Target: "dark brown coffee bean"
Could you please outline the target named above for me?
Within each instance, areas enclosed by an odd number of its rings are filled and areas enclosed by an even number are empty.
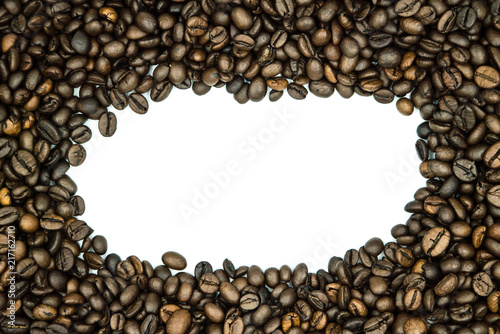
[[[453,171],[457,178],[464,182],[470,182],[474,181],[477,177],[477,170],[476,166],[474,162],[467,159],[459,159],[454,161],[453,166]]]
[[[35,157],[29,152],[25,150],[18,150],[12,157],[11,164],[15,172],[21,176],[28,176],[34,173],[37,167],[37,163]]]
[[[488,191],[486,195],[486,197],[489,203],[496,206],[500,206],[500,186],[498,185],[491,187]]]
[[[150,94],[152,101],[156,102],[160,102],[167,98],[169,95],[173,87],[173,84],[167,81],[166,82],[160,83],[155,85],[151,91]]]
[[[135,21],[138,27],[143,31],[149,34],[153,33],[157,27],[157,18],[151,13],[143,11],[140,11],[135,17]]]
[[[421,2],[417,0],[399,0],[396,4],[395,8],[395,12],[400,16],[403,17],[409,17],[413,16],[418,12],[421,7]]]
[[[75,166],[79,166],[85,161],[86,157],[86,151],[84,147],[82,145],[78,144],[73,144],[69,149],[67,155],[67,159],[70,165]]]
[[[57,129],[57,128],[53,123],[48,120],[44,119],[42,119],[37,123],[37,128],[39,135],[50,143],[55,145],[59,143],[61,139],[61,136]]]
[[[113,106],[115,108],[118,110],[122,110],[126,108],[128,103],[128,101],[126,95],[120,92],[116,89],[112,89],[110,92],[110,99]]]
[[[111,112],[105,112],[99,119],[99,125],[98,127],[100,132],[102,136],[107,137],[111,137],[116,131],[117,123],[117,119],[115,114]]]
[[[451,90],[455,90],[459,88],[462,84],[462,75],[459,70],[453,67],[449,67],[445,69],[444,69],[442,73],[442,79],[444,84],[447,88]]]
[[[147,101],[142,95],[137,93],[134,93],[129,96],[129,104],[132,110],[137,113],[140,114],[145,114],[148,110],[149,106]]]
[[[119,78],[117,84],[117,88],[119,92],[124,93],[128,93],[132,91],[138,86],[140,79],[140,78],[137,72],[133,70],[131,70],[122,74]]]
[[[66,231],[68,235],[72,240],[77,241],[82,240],[92,234],[93,230],[83,221],[79,220],[75,220],[67,226]]]
[[[216,275],[212,273],[206,273],[201,276],[201,277],[199,281],[199,288],[202,292],[210,294],[210,293],[214,293],[218,291],[220,282]]]
[[[113,58],[118,58],[124,55],[126,47],[124,43],[120,41],[111,41],[103,46],[103,53],[105,57],[115,59]]]
[[[50,231],[59,230],[63,228],[64,224],[64,219],[60,216],[53,214],[44,214],[40,219],[40,226],[45,229]]]
[[[287,91],[292,98],[299,100],[305,99],[308,93],[307,89],[302,86],[298,85],[294,83],[292,83],[287,86]]]
[[[295,6],[293,2],[289,0],[276,0],[275,2],[275,6],[276,10],[281,17],[287,18],[291,17],[294,13]]]
[[[267,90],[267,85],[263,77],[258,76],[252,80],[248,88],[248,96],[251,101],[256,102],[260,101],[266,96]]]
[[[72,47],[78,54],[85,55],[90,51],[91,45],[90,37],[82,30],[78,30],[74,35],[71,41],[71,45]]]
[[[74,267],[75,263],[75,258],[70,248],[64,247],[56,254],[55,260],[55,264],[57,269],[63,272],[67,272],[69,271]]]

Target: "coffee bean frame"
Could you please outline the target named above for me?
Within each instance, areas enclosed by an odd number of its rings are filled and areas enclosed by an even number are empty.
[[[189,333],[270,334],[333,333],[337,334],[500,333],[500,261],[500,90],[500,1],[459,0],[351,0],[212,0],[190,1],[148,0],[3,0],[0,4],[0,162],[0,332],[5,333],[105,333],[178,334]],[[326,268],[311,274],[305,264],[263,270],[256,265],[236,267],[227,259],[218,270],[206,261],[197,264],[193,273],[184,272],[187,260],[172,250],[162,255],[162,265],[156,267],[132,255],[126,258],[108,252],[106,239],[79,218],[86,206],[67,170],[84,162],[86,155],[84,144],[93,136],[86,122],[98,121],[99,132],[107,138],[115,133],[118,119],[107,107],[128,108],[140,114],[148,113],[147,93],[153,102],[163,102],[175,89],[191,89],[199,96],[222,86],[240,103],[279,100],[285,92],[295,99],[305,99],[309,93],[326,98],[336,93],[347,99],[353,95],[373,96],[378,103],[389,103],[397,98],[397,111],[408,116],[417,109],[422,117],[416,149],[421,160],[420,173],[428,180],[404,208],[411,215],[406,223],[392,227],[393,242],[384,243],[376,237],[338,257],[332,257]]]

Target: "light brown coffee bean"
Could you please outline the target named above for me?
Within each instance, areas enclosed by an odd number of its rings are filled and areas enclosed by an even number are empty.
[[[422,249],[426,255],[434,257],[442,255],[447,248],[450,242],[450,233],[447,229],[439,227],[435,227],[428,231],[424,236],[422,240]]]

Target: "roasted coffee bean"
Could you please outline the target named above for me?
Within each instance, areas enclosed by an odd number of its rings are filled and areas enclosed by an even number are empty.
[[[184,270],[187,265],[186,259],[181,255],[178,253],[174,252],[170,251],[172,252],[167,252],[162,255],[162,262],[169,268],[176,270]]]
[[[37,163],[35,157],[29,152],[25,150],[18,150],[12,157],[11,163],[13,170],[21,176],[28,176],[34,173],[37,167]]]
[[[365,2],[292,0],[232,1],[227,0],[177,1],[74,1],[4,0],[0,5],[0,166],[0,286],[16,295],[0,294],[0,309],[5,310],[0,326],[2,333],[210,333],[303,333],[310,332],[347,333],[495,333],[500,294],[496,287],[500,274],[500,173],[500,94],[497,90],[500,84],[500,0],[471,2],[402,0]],[[262,101],[269,92],[269,101],[281,100],[285,90],[293,99],[306,99],[308,92],[325,99],[337,92],[344,98],[373,95],[377,102],[390,103],[397,97],[396,109],[405,116],[417,109],[424,121],[417,129],[416,151],[421,163],[418,170],[428,180],[405,207],[412,216],[392,229],[393,242],[372,238],[362,248],[348,250],[344,258],[332,257],[326,269],[311,273],[305,264],[262,270],[258,265],[235,267],[228,259],[216,270],[206,261],[197,264],[193,275],[183,272],[188,261],[175,251],[162,255],[163,265],[155,266],[132,255],[125,259],[109,253],[105,237],[92,235],[93,229],[73,216],[83,215],[86,206],[70,174],[70,167],[82,165],[87,155],[84,145],[93,135],[87,120],[98,120],[99,133],[107,138],[115,133],[117,118],[109,106],[121,111],[129,105],[135,113],[145,114],[149,107],[146,94],[156,103],[167,99],[174,87],[203,95],[224,85],[238,103]],[[14,271],[19,276],[9,291],[9,272]]]
[[[445,296],[453,292],[456,288],[458,284],[458,277],[453,273],[451,273],[446,276],[435,286],[434,291],[437,296]]]
[[[73,36],[71,40],[71,46],[78,54],[85,55],[90,51],[91,47],[91,41],[89,36],[82,30],[78,30]]]
[[[414,108],[413,104],[410,99],[404,98],[402,98],[398,100],[396,105],[399,112],[404,115],[407,116],[411,115],[413,112]]]
[[[400,0],[396,3],[395,10],[395,11],[399,16],[404,17],[410,17],[414,15],[418,12],[421,7],[421,3],[420,1],[410,0]]]
[[[493,292],[494,286],[493,282],[491,278],[488,274],[484,272],[480,272],[475,275],[474,276],[472,280],[472,285],[475,293],[480,296],[485,297],[489,295]]]
[[[177,334],[181,334],[186,333],[189,328],[191,324],[191,316],[188,310],[181,309],[180,310],[174,311],[166,323],[166,329],[167,333]]]
[[[276,10],[281,17],[287,18],[291,17],[294,13],[294,10],[295,6],[293,2],[289,0],[276,0],[275,2],[275,6]]]
[[[122,93],[128,93],[132,91],[138,86],[140,79],[139,75],[136,71],[132,70],[129,70],[124,73],[118,78],[117,87],[118,91]]]
[[[86,151],[84,147],[82,145],[78,144],[73,144],[69,149],[67,155],[67,159],[70,165],[75,166],[79,166],[85,161],[86,157]]]
[[[422,248],[425,253],[429,256],[435,257],[436,256],[440,256],[445,251],[449,244],[450,240],[450,233],[447,229],[439,227],[435,227],[428,231],[425,235],[422,241]]]
[[[489,66],[479,66],[474,73],[474,81],[479,87],[487,89],[491,89],[497,87],[500,83],[500,73],[495,69]]]
[[[76,220],[67,225],[66,231],[68,235],[72,240],[77,241],[82,240],[92,234],[93,230],[83,221],[79,220]]]
[[[105,112],[99,119],[99,127],[98,125],[99,131],[103,137],[111,137],[116,131],[117,123],[117,119],[114,113],[110,112]]]
[[[53,214],[44,214],[40,219],[40,223],[41,227],[47,230],[59,230],[63,228],[64,226],[64,219],[60,216]]]
[[[459,159],[454,161],[453,165],[453,169],[454,173],[457,177],[459,179],[464,182],[470,182],[474,181],[477,177],[477,169],[475,164],[476,163],[467,159]]]
[[[122,110],[126,108],[128,104],[127,96],[124,94],[115,89],[114,89],[110,91],[110,99],[113,106],[115,108],[118,110]]]
[[[287,91],[292,98],[299,100],[305,99],[307,95],[308,92],[307,89],[302,86],[292,83],[287,86]]]

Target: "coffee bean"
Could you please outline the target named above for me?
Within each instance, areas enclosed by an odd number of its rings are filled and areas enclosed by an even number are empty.
[[[500,206],[500,186],[497,185],[492,187],[487,191],[486,197],[489,203],[496,206]]]
[[[490,276],[484,272],[480,272],[480,273],[475,274],[472,280],[472,285],[475,293],[480,296],[485,297],[489,295],[493,292],[494,288],[494,285],[492,280]]]
[[[12,157],[11,163],[13,170],[21,176],[28,176],[34,173],[37,167],[37,163],[35,157],[29,152],[25,150],[18,150]]]
[[[451,273],[446,276],[440,281],[438,283],[435,287],[434,290],[437,296],[445,296],[453,292],[457,286],[458,282],[458,278],[457,277],[454,273]]]
[[[44,119],[42,119],[37,123],[37,128],[39,135],[50,143],[55,145],[59,143],[61,139],[61,136],[58,131],[56,127],[53,123],[48,120]]]
[[[187,264],[186,260],[181,254],[171,251],[167,252],[162,255],[162,262],[168,267],[175,270],[182,270],[186,268]]]
[[[118,78],[117,87],[118,91],[122,93],[128,93],[132,91],[138,86],[140,79],[139,75],[136,71],[132,70],[129,70],[124,73]]]
[[[150,94],[152,101],[157,102],[158,102],[162,101],[168,97],[173,87],[173,84],[169,82],[164,82],[162,83],[156,84],[151,91]]]
[[[66,231],[68,235],[72,240],[77,241],[81,240],[89,236],[93,231],[86,223],[80,220],[75,220],[67,225]]]
[[[119,298],[120,302],[123,306],[127,306],[133,303],[136,298],[138,297],[139,293],[139,287],[136,285],[129,285],[121,293]]]
[[[364,324],[363,329],[367,334],[381,334],[386,332],[387,328],[387,322],[381,317],[375,317],[371,318]]]
[[[53,231],[54,230],[59,230],[63,228],[64,224],[64,219],[60,216],[53,214],[44,214],[40,219],[40,226],[45,229]]]
[[[111,137],[116,131],[117,123],[117,119],[114,113],[110,112],[105,112],[99,119],[99,131],[103,137]]]
[[[112,89],[110,93],[110,99],[113,106],[115,108],[118,110],[122,110],[126,108],[128,103],[128,101],[126,95],[122,93],[115,89]]]
[[[109,42],[104,45],[102,50],[105,57],[115,59],[120,57],[124,55],[126,47],[124,43],[120,41],[111,41]]]
[[[67,155],[67,159],[70,165],[75,166],[79,166],[85,161],[86,157],[86,151],[84,147],[82,145],[78,144],[73,144],[69,149]]]
[[[404,17],[409,17],[413,16],[418,12],[421,7],[421,3],[420,1],[410,0],[400,0],[396,3],[395,10],[396,12],[399,16]]]
[[[404,98],[402,98],[398,100],[396,105],[399,112],[404,115],[407,116],[411,115],[413,112],[414,108],[413,104],[410,99]]]
[[[82,30],[78,30],[73,36],[72,40],[71,41],[71,46],[78,54],[85,55],[90,51],[91,45],[91,41],[89,36]]]
[[[292,98],[299,100],[305,99],[307,95],[308,91],[302,86],[292,83],[287,86],[287,91]]]
[[[221,282],[219,287],[219,291],[221,295],[221,297],[229,303],[233,305],[235,305],[239,303],[240,295],[237,289],[231,284],[227,282]]]
[[[453,67],[449,67],[445,69],[444,69],[442,73],[442,79],[444,84],[447,88],[451,90],[455,90],[459,88],[462,84],[462,75],[459,71],[459,70]]]
[[[479,87],[487,89],[491,89],[497,87],[500,83],[500,74],[497,70],[492,67],[488,66],[479,66],[474,73],[474,81]]]
[[[290,0],[276,0],[275,2],[275,6],[276,10],[281,17],[287,18],[291,17],[294,13],[294,3]]]
[[[477,177],[477,170],[476,166],[474,162],[467,159],[459,159],[454,161],[453,166],[453,171],[457,178],[464,182],[470,182],[474,181]]]
[[[327,98],[333,95],[334,93],[334,85],[327,81],[328,80],[320,79],[322,80],[315,81],[311,81],[309,84],[309,89],[311,93],[319,97],[323,98]]]
[[[157,20],[155,16],[151,13],[143,11],[140,11],[135,17],[135,21],[138,27],[143,31],[147,33],[153,33],[157,27]]]
[[[181,309],[180,310],[174,311],[166,323],[166,329],[167,333],[178,334],[182,334],[186,333],[189,328],[191,324],[191,316],[188,310]]]
[[[74,266],[75,264],[75,258],[70,248],[64,247],[56,254],[55,260],[56,268],[61,271],[63,272],[67,272],[71,270]]]
[[[427,333],[425,322],[418,318],[413,318],[409,317],[404,324],[404,333],[409,333],[407,334],[414,333]]]
[[[464,7],[458,12],[457,17],[456,25],[462,29],[468,29],[472,27],[476,21],[477,17],[476,11],[473,8],[469,7]]]
[[[251,82],[248,88],[248,96],[251,101],[256,102],[260,101],[266,96],[267,90],[267,86],[265,81],[263,77],[258,77],[254,78]]]
[[[204,306],[204,311],[206,315],[209,320],[215,323],[222,323],[224,320],[224,316],[225,314],[223,310],[218,306],[212,303],[206,303]]]
[[[448,230],[440,227],[435,227],[427,232],[422,240],[422,247],[424,251],[427,255],[432,257],[439,256],[445,251],[449,244],[450,240],[450,234]]]

